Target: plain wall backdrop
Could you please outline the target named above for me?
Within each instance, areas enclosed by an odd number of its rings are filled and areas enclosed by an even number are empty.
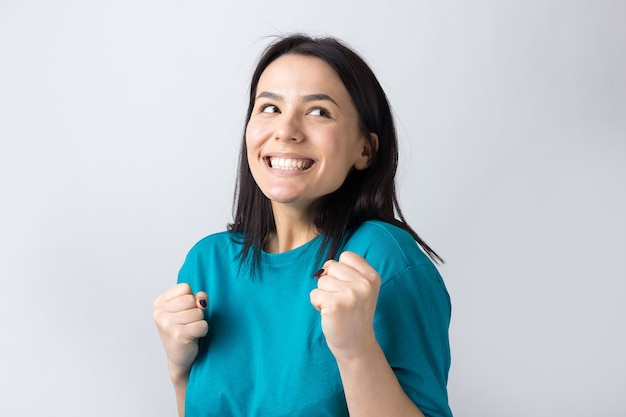
[[[175,406],[163,352],[152,318],[152,299],[173,284],[188,249],[204,235],[223,230],[230,219],[237,158],[252,66],[272,34],[298,31],[340,37],[366,57],[385,88],[397,118],[401,151],[398,179],[401,204],[410,223],[448,262],[440,268],[454,303],[451,335],[453,362],[449,384],[450,403],[456,416],[626,416],[626,118],[626,2],[621,0],[437,1],[191,1],[58,1],[0,0],[0,416],[174,416]]]

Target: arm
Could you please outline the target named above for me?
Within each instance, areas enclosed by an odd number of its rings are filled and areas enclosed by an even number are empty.
[[[359,355],[351,358],[336,357],[344,389],[350,416],[358,417],[373,416],[393,416],[420,417],[424,416],[418,408],[403,390],[378,343],[375,343]]]
[[[176,401],[177,405],[178,417],[184,417],[185,412],[185,408],[186,390],[188,382],[189,372],[187,372],[186,375],[176,379],[175,378],[171,378],[174,385]]]
[[[208,331],[208,325],[204,318],[203,310],[207,308],[207,295],[203,292],[199,292],[194,296],[188,284],[177,284],[155,299],[153,316],[159,332],[168,360],[168,367],[171,379],[175,389],[179,417],[184,417],[184,411],[187,385],[191,367],[198,353],[198,339],[206,335]]]
[[[345,252],[339,257],[339,262],[329,261],[324,265],[324,274],[319,278],[318,287],[311,292],[311,302],[322,315],[322,327],[327,343],[337,362],[342,380],[349,412],[352,417],[383,416],[409,416],[423,417],[422,413],[404,391],[389,364],[375,336],[373,323],[380,284],[380,276],[363,258],[353,253]]]

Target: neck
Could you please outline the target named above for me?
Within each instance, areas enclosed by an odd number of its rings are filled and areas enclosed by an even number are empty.
[[[276,227],[276,232],[269,236],[265,245],[265,251],[271,253],[280,253],[288,251],[298,247],[308,242],[319,234],[316,227],[312,223],[309,216],[304,212],[300,210],[292,210],[287,207],[280,206],[273,204],[273,210]]]

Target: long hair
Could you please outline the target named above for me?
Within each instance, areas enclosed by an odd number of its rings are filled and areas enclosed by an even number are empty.
[[[376,77],[362,58],[339,40],[332,38],[314,38],[298,34],[279,39],[269,46],[261,57],[251,79],[249,102],[246,119],[247,124],[254,108],[257,86],[262,73],[273,61],[285,54],[292,54],[320,58],[333,68],[340,78],[349,93],[358,115],[359,129],[368,140],[373,153],[369,168],[362,170],[351,170],[341,187],[333,193],[320,198],[311,211],[311,221],[323,236],[322,251],[326,251],[325,258],[330,259],[335,257],[342,243],[358,225],[368,220],[381,220],[395,225],[410,233],[430,258],[436,262],[445,262],[418,235],[406,222],[398,203],[395,184],[395,178],[398,162],[398,146],[396,132],[390,107],[385,94]],[[228,230],[243,236],[242,263],[252,255],[249,260],[256,272],[264,242],[275,229],[275,222],[270,202],[257,185],[251,173],[247,158],[245,130],[240,153],[237,185],[233,204],[234,210],[234,222],[228,225]],[[378,150],[374,152],[376,148],[371,133],[378,135]],[[319,253],[320,263],[325,254]]]

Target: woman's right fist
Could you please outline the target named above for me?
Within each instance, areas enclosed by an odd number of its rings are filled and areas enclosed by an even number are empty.
[[[168,365],[172,379],[176,379],[187,375],[198,353],[198,339],[205,336],[208,331],[208,324],[204,318],[204,311],[207,306],[207,295],[204,291],[193,294],[188,284],[179,284],[172,287],[155,299],[154,303],[153,316],[168,358]]]

